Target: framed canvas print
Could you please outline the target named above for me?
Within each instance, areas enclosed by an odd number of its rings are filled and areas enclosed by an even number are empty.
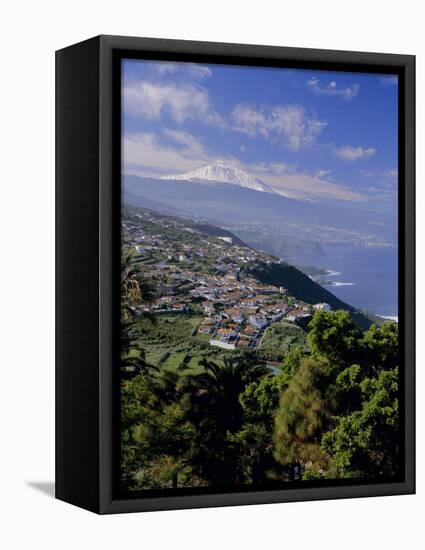
[[[98,513],[110,513],[414,493],[414,241],[415,101],[413,56],[101,36],[57,51],[56,117],[57,123],[56,161],[57,173],[56,497]]]

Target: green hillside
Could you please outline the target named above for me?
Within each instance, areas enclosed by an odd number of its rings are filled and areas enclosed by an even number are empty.
[[[263,283],[268,284],[285,287],[291,295],[298,299],[311,304],[325,302],[329,304],[333,310],[343,309],[349,311],[352,319],[361,329],[368,329],[376,320],[368,315],[368,316],[342,301],[323,287],[316,283],[298,269],[288,264],[283,263],[277,264],[256,263],[247,268],[248,273]]]

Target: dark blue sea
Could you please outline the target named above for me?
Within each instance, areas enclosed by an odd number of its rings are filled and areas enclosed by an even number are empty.
[[[398,317],[398,284],[397,247],[362,247],[335,245],[337,246],[323,246],[324,255],[293,257],[288,261],[297,265],[306,265],[318,267],[328,270],[329,274],[322,277],[333,284],[323,285],[339,298],[347,303],[359,308],[368,310],[378,315],[394,317]]]

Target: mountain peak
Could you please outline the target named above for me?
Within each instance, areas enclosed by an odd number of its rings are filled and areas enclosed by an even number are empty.
[[[218,159],[212,164],[205,165],[185,173],[179,174],[164,175],[160,179],[195,181],[202,183],[204,181],[224,183],[238,186],[261,192],[273,193],[273,190],[260,179],[253,176],[242,170],[228,164],[220,159]]]

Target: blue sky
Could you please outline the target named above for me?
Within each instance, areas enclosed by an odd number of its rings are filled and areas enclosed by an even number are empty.
[[[380,203],[387,210],[395,211],[397,202],[397,77],[356,73],[276,69],[131,60],[124,60],[122,67],[123,107],[123,172],[145,176],[154,176],[185,172],[220,159],[261,179],[284,195],[305,200],[339,200],[355,203]]]

